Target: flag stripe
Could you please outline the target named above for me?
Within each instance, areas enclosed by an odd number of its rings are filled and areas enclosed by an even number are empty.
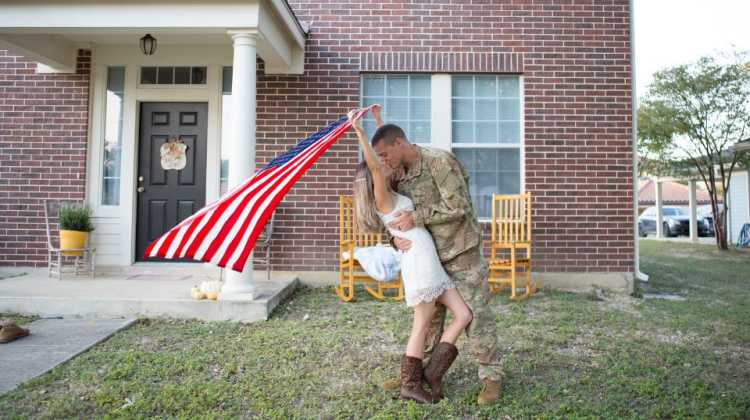
[[[179,258],[189,257],[202,261],[209,262],[241,272],[244,268],[255,243],[265,224],[272,215],[276,207],[294,184],[318,158],[350,128],[351,125],[344,116],[304,139],[287,151],[273,159],[259,170],[248,180],[230,190],[225,196],[211,203],[178,224],[148,246],[145,253],[146,257]],[[360,116],[364,115],[370,108],[359,111]]]
[[[252,193],[259,183],[263,182],[267,177],[273,175],[273,173],[267,174],[262,174],[258,177],[254,177],[234,190],[233,197],[215,206],[202,216],[202,220],[192,224],[187,228],[197,227],[191,235],[184,245],[184,249],[180,253],[181,258],[187,255],[193,257],[200,241],[204,238],[210,228],[217,222],[221,215],[221,212],[227,208],[233,200],[246,194]]]

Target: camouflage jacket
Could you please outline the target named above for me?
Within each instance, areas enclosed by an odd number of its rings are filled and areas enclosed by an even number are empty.
[[[469,178],[465,169],[453,154],[442,150],[417,146],[418,159],[398,180],[397,191],[410,197],[414,203],[415,209],[413,219],[416,226],[424,226],[433,235],[440,261],[447,261],[464,252],[480,244],[480,230],[469,192]]]

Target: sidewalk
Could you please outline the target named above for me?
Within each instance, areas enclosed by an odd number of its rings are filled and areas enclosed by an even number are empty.
[[[40,375],[67,361],[117,332],[128,327],[134,323],[136,319],[99,319],[95,320],[75,319],[40,319],[22,327],[30,329],[31,335],[5,344],[0,344],[0,395],[13,389],[21,383]]]

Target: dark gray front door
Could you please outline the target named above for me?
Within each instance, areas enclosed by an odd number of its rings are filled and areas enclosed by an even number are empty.
[[[140,111],[140,132],[137,183],[138,191],[136,261],[157,261],[162,259],[144,258],[144,251],[149,244],[178,223],[205,205],[205,195],[207,136],[207,103],[142,103]],[[187,147],[185,151],[186,163],[183,169],[163,169],[161,152],[162,145],[175,137],[180,138]]]

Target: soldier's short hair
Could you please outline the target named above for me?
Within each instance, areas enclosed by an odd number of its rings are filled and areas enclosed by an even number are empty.
[[[394,124],[385,124],[378,128],[372,138],[371,143],[373,147],[382,141],[389,146],[395,143],[396,138],[401,138],[407,140],[406,134],[404,132],[400,127]]]

